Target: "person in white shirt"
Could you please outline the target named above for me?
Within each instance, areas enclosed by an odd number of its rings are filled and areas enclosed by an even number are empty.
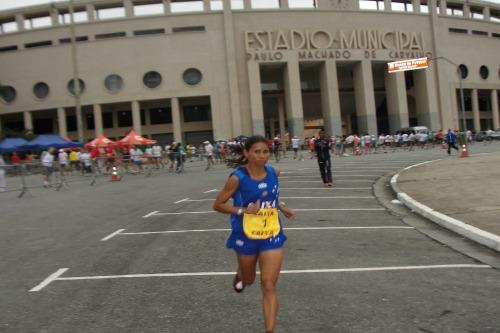
[[[294,152],[294,159],[297,159],[299,156],[298,152],[300,147],[300,139],[295,135],[291,138],[292,148]],[[300,159],[303,160],[303,159],[304,158]]]
[[[415,145],[416,140],[416,136],[414,132],[411,132],[408,136],[408,149],[409,151],[413,150],[413,146]]]
[[[165,166],[162,159],[162,149],[160,145],[156,144],[152,146],[152,156],[157,170],[160,166],[161,165],[163,169]]]
[[[204,143],[203,141],[205,153],[207,160],[207,165],[205,171],[207,171],[210,167],[214,165],[213,156],[214,147],[213,146],[209,141],[205,141]]]
[[[85,173],[92,173],[92,158],[90,153],[86,150],[85,150],[79,154],[79,158],[82,169],[81,168],[82,175]]]
[[[67,170],[68,164],[68,155],[65,151],[64,149],[60,149],[58,155],[58,160],[60,168],[60,171],[63,175],[66,170]]]
[[[55,149],[53,148],[49,148],[49,150],[43,155],[42,160],[42,165],[44,169],[43,176],[44,174],[44,187],[49,187],[50,185],[49,179],[53,172],[54,163],[54,159]]]

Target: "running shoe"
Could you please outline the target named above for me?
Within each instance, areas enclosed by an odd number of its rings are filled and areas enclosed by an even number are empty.
[[[324,186],[325,187],[329,187],[329,183],[326,183],[325,181]]]
[[[236,274],[233,280],[233,288],[235,292],[240,293],[244,290],[244,287],[243,282],[240,278],[238,274]]]
[[[327,183],[328,188],[329,187],[332,187],[333,186],[332,182],[331,182]]]

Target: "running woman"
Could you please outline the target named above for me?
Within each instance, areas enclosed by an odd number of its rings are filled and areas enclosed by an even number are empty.
[[[238,263],[238,269],[233,281],[233,287],[236,292],[241,292],[255,281],[256,273],[256,266],[258,260],[261,277],[261,287],[263,295],[263,309],[265,328],[266,333],[274,332],[278,310],[278,300],[276,286],[280,272],[283,252],[282,248],[287,238],[283,233],[282,224],[278,217],[278,208],[286,218],[294,218],[294,212],[279,200],[279,185],[278,180],[279,170],[267,164],[270,155],[270,151],[266,139],[261,136],[251,136],[245,143],[243,152],[244,156],[240,161],[240,166],[231,174],[224,187],[217,197],[213,206],[213,210],[227,214],[231,214],[231,222],[232,232],[225,246],[235,250]],[[233,204],[226,203],[232,198]]]

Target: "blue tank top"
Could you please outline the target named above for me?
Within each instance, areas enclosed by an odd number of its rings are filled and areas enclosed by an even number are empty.
[[[247,207],[249,203],[252,203],[260,199],[261,208],[278,208],[279,192],[279,187],[278,178],[274,169],[271,165],[265,165],[266,175],[264,179],[260,180],[255,180],[250,177],[246,168],[244,167],[238,167],[231,175],[237,175],[239,183],[237,191],[232,196],[234,206],[239,207]],[[231,225],[233,232],[243,232],[243,216],[232,214],[231,217]]]

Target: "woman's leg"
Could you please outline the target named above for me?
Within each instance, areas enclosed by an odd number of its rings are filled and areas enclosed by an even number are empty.
[[[258,255],[249,255],[237,254],[238,268],[237,272],[239,276],[243,283],[243,286],[249,286],[254,282],[256,274],[256,266]]]
[[[281,268],[283,249],[275,249],[262,252],[259,255],[259,264],[261,275],[261,287],[263,295],[263,308],[265,327],[266,332],[274,332],[278,310],[278,299],[276,286]]]

